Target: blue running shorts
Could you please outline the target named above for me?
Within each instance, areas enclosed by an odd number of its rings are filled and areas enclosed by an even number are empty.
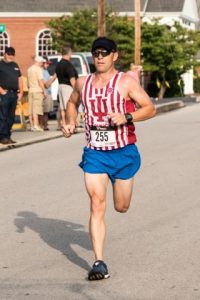
[[[136,144],[131,144],[122,148],[111,150],[101,151],[103,150],[95,150],[85,147],[84,146],[84,151],[82,156],[82,160],[79,165],[85,173],[98,174],[107,173],[112,183],[114,184],[116,179],[122,179],[124,180],[132,178],[140,168],[141,160]]]

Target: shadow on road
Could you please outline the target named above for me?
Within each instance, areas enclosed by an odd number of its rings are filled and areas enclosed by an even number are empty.
[[[83,259],[73,250],[72,245],[78,245],[84,249],[91,250],[91,246],[88,233],[81,229],[85,227],[82,225],[66,221],[54,219],[44,218],[39,217],[38,215],[32,212],[28,211],[22,211],[17,214],[18,218],[14,219],[14,223],[17,228],[17,232],[24,233],[25,227],[29,228],[39,234],[40,238],[47,244],[54,249],[58,250],[70,260],[71,262],[88,271],[90,268],[89,264]]]

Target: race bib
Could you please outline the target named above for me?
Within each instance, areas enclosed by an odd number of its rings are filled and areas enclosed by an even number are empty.
[[[91,135],[91,140],[90,142],[91,146],[96,147],[102,148],[103,147],[115,146],[115,130],[106,130],[106,128],[104,129],[92,130],[90,131]]]

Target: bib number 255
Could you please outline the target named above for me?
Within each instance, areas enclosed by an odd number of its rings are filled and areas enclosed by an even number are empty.
[[[115,144],[115,132],[113,131],[95,130],[91,130],[91,145],[95,147],[99,147],[114,146]]]

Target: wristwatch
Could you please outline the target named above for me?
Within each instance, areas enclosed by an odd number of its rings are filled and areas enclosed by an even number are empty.
[[[129,123],[133,121],[133,117],[131,113],[127,113],[126,112],[125,117],[127,121],[127,123]]]

